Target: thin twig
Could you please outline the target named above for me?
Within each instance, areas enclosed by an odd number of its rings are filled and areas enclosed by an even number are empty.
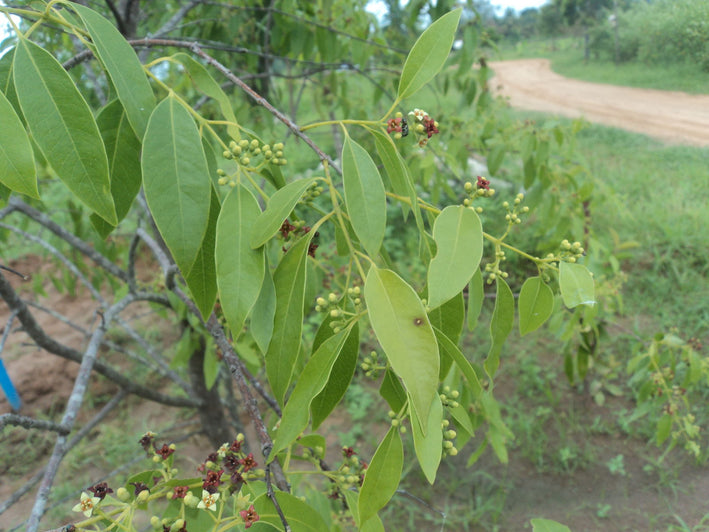
[[[274,107],[265,99],[218,61],[203,51],[196,42],[191,48],[192,52],[202,58],[209,64],[215,67],[219,72],[249,95],[257,103],[265,108],[274,116],[288,127],[296,136],[300,138],[318,155],[321,160],[326,160],[337,173],[341,172],[330,156],[321,150],[309,136],[302,132],[298,126],[283,113]]]
[[[83,356],[81,352],[60,343],[46,334],[37,322],[25,303],[17,294],[12,286],[2,274],[0,274],[0,295],[6,302],[12,311],[17,311],[17,316],[23,326],[24,330],[38,346],[55,355],[80,363]],[[101,361],[97,361],[94,367],[96,371],[123,389],[127,392],[152,401],[171,406],[189,407],[194,408],[201,406],[200,401],[186,397],[177,397],[164,395],[152,388],[144,387],[115,370]],[[143,299],[141,293],[134,296],[136,301]]]
[[[103,315],[103,319],[95,330],[83,354],[81,363],[72,392],[69,398],[61,424],[69,429],[73,427],[80,407],[83,401],[103,337],[107,333],[108,327],[119,314],[136,299],[133,294],[129,294],[109,307]],[[53,482],[63,457],[70,448],[66,447],[67,440],[66,436],[58,437],[37,494],[27,527],[27,532],[35,532],[38,527],[46,505]],[[122,391],[113,398],[117,401],[126,393]]]
[[[0,430],[6,425],[20,426],[27,429],[35,429],[53,431],[63,435],[69,434],[69,429],[62,425],[46,420],[42,420],[16,414],[8,413],[6,414],[0,415]]]
[[[93,262],[112,275],[124,281],[128,279],[127,273],[84,241],[66,230],[53,221],[46,215],[30,206],[16,196],[13,195],[8,202],[8,212],[19,211],[46,228],[93,261]],[[2,215],[6,213],[0,213],[0,220]]]

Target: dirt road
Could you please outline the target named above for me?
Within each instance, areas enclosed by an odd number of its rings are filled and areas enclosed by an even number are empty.
[[[490,63],[496,74],[490,85],[499,93],[509,97],[512,106],[525,109],[541,111],[571,117],[584,116],[590,121],[641,133],[672,143],[680,143],[701,146],[709,146],[709,95],[692,95],[685,93],[623,87],[581,81],[565,78],[551,71],[549,61],[545,59],[525,59]]]

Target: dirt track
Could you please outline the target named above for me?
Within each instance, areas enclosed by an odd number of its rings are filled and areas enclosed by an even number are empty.
[[[570,117],[584,116],[590,121],[642,133],[672,143],[680,143],[701,146],[709,146],[709,95],[691,95],[686,93],[624,87],[592,83],[565,78],[551,71],[549,61],[545,59],[525,59],[490,63],[496,75],[491,84],[497,92],[510,98],[510,103],[515,107],[552,113]]]

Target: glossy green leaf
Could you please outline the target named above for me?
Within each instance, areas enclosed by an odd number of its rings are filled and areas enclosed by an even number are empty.
[[[434,329],[439,348],[447,356],[452,358],[454,362],[468,382],[474,398],[479,397],[482,393],[483,389],[480,382],[478,374],[471,364],[462,353],[458,347],[440,330]]]
[[[479,267],[483,248],[483,235],[481,222],[477,214],[473,209],[462,206],[447,206],[436,218],[433,228],[433,237],[437,247],[437,253],[431,261],[427,274],[428,284],[428,308],[435,308],[452,298],[463,290]]]
[[[266,372],[275,397],[282,406],[285,395],[292,378],[300,347],[303,322],[307,253],[312,234],[308,233],[291,246],[278,265],[273,277],[276,295],[276,308],[273,333],[266,355]]]
[[[118,223],[125,217],[140,189],[142,181],[140,158],[141,144],[128,122],[125,112],[119,100],[113,100],[100,111],[96,120],[107,152],[111,185],[111,193],[114,201]],[[104,239],[114,228],[97,216],[92,214],[92,222]]]
[[[20,39],[15,52],[13,68],[15,86],[19,102],[33,138],[56,173],[78,199],[113,226],[117,223],[116,213],[110,191],[107,157],[102,140],[91,110],[67,73],[54,57],[37,45],[25,39]]]
[[[156,107],[149,121],[143,144],[142,159],[142,170],[145,196],[156,224],[182,273],[189,272],[200,250],[203,237],[207,228],[211,198],[211,186],[206,159],[202,146],[199,132],[188,110],[173,97],[169,96]]]
[[[257,248],[261,246],[273,237],[293,210],[305,191],[315,182],[314,178],[296,180],[295,181],[278,190],[272,195],[264,212],[261,213],[255,221],[251,235],[250,244],[252,248]]]
[[[403,447],[398,427],[392,426],[378,447],[367,469],[358,499],[359,517],[359,522],[364,523],[376,514],[380,509],[384,507],[394,494],[399,484],[403,467]]]
[[[434,483],[442,453],[443,435],[442,430],[443,410],[440,398],[434,395],[429,412],[428,421],[417,420],[415,410],[411,410],[412,420],[411,425],[416,455],[422,470],[427,479],[430,484]],[[425,434],[420,428],[422,425],[426,427]]]
[[[456,9],[438,19],[423,32],[410,51],[403,68],[398,89],[398,98],[402,99],[410,97],[432,79],[440,71],[449,55],[451,49],[462,10]]]
[[[183,65],[186,74],[198,90],[216,101],[220,109],[225,120],[232,123],[226,126],[227,131],[230,137],[237,141],[241,139],[240,130],[230,102],[228,97],[219,84],[214,79],[203,65],[188,55],[180,52],[170,57]]]
[[[298,381],[285,406],[279,427],[277,431],[269,461],[275,458],[276,454],[287,447],[304,431],[308,424],[311,403],[314,397],[322,391],[329,378],[333,365],[339,355],[350,330],[343,330],[325,340],[312,356],[299,376]]]
[[[203,318],[207,320],[215,305],[217,294],[217,274],[215,260],[215,248],[217,221],[220,214],[220,202],[215,190],[211,187],[211,197],[208,224],[202,241],[202,245],[190,270],[184,277],[193,299]]]
[[[249,243],[254,229],[255,221],[261,213],[257,200],[249,190],[241,184],[237,184],[223,202],[217,225],[216,248],[215,254],[216,259],[217,282],[219,289],[220,303],[228,324],[234,336],[238,336],[250,311],[254,306],[262,289],[265,267],[263,248],[254,251]]]
[[[286,492],[276,491],[275,496],[279,506],[289,525],[291,532],[322,532],[328,529],[319,513],[308,504],[297,497]],[[249,528],[250,532],[270,531],[275,530],[283,530],[283,525],[277,510],[268,495],[265,493],[256,498],[253,504],[255,509],[259,516],[259,521],[255,523]]]
[[[531,520],[531,523],[533,528],[533,532],[571,532],[571,530],[566,526],[555,521],[547,519],[536,518]]]
[[[374,258],[378,255],[384,236],[386,225],[386,199],[385,190],[378,169],[367,151],[346,135],[342,151],[342,166],[345,202],[352,226],[365,250]]]
[[[155,97],[149,83],[145,72],[133,48],[120,33],[113,24],[94,11],[75,2],[72,7],[80,16],[86,27],[96,48],[97,53],[109,76],[126,113],[129,121],[138,138],[142,139],[146,129],[148,121],[156,103]]]
[[[359,323],[354,323],[336,361],[333,366],[327,383],[320,393],[314,398],[311,404],[312,427],[315,431],[334,409],[344,396],[354,375],[357,365],[359,350]]]
[[[471,331],[475,329],[480,315],[485,297],[484,290],[484,285],[481,270],[477,269],[474,274],[469,283],[468,296],[467,323],[468,330]]]
[[[393,369],[402,380],[411,399],[412,406],[416,411],[419,420],[427,420],[432,398],[437,392],[440,360],[436,339],[422,303],[415,291],[394,272],[372,266],[368,273],[364,290],[370,321],[379,342],[386,354]]]
[[[550,317],[553,309],[554,301],[553,292],[549,286],[544,283],[540,277],[533,277],[526,280],[522,287],[518,300],[519,320],[520,335],[524,335],[537,329]]]
[[[586,267],[580,264],[564,262],[559,263],[559,281],[560,291],[565,305],[570,308],[580,305],[596,305],[593,277]]]
[[[495,306],[491,320],[490,329],[490,334],[492,343],[486,359],[484,363],[484,367],[491,380],[499,366],[499,359],[503,344],[513,327],[514,315],[514,297],[509,287],[505,281],[499,277],[496,281],[497,286]]]
[[[37,186],[37,179],[32,146],[22,123],[9,100],[5,97],[4,93],[0,92],[0,136],[0,182],[12,190],[31,197],[39,199],[39,194]]]

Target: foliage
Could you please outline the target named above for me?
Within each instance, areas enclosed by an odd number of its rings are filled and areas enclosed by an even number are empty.
[[[21,212],[47,227],[106,271],[96,283],[112,290],[112,301],[87,282],[104,308],[84,354],[47,342],[24,304],[2,276],[2,295],[37,342],[82,364],[61,425],[49,428],[60,433],[28,526],[36,531],[59,462],[70,447],[66,436],[73,426],[92,369],[105,373],[124,390],[153,400],[197,409],[209,439],[223,444],[200,468],[205,478],[181,478],[172,466],[174,446],[156,444],[151,433],[142,442],[157,468],[134,475],[111,497],[105,484],[83,494],[74,509],[88,518],[74,526],[133,527],[139,510],[152,512],[151,526],[173,529],[243,526],[322,530],[353,522],[361,530],[383,530],[379,513],[399,486],[405,460],[403,442],[410,432],[416,459],[427,480],[433,484],[441,461],[469,443],[476,448],[469,465],[488,447],[505,463],[511,436],[495,394],[495,382],[518,306],[520,332],[527,335],[553,317],[567,339],[581,337],[572,378],[583,379],[598,334],[596,284],[586,264],[597,263],[599,278],[610,260],[602,248],[588,250],[587,208],[595,186],[592,175],[574,159],[578,126],[521,124],[498,116],[501,107],[489,95],[485,65],[471,75],[478,27],[467,12],[437,3],[438,16],[411,46],[400,73],[375,81],[376,97],[365,108],[351,105],[349,72],[371,74],[388,49],[369,37],[369,17],[356,3],[335,3],[328,14],[288,2],[289,11],[250,6],[248,22],[233,29],[227,5],[205,4],[197,17],[213,17],[213,26],[195,34],[207,43],[231,30],[241,38],[256,37],[281,56],[282,64],[269,53],[245,54],[228,69],[197,40],[140,39],[131,43],[99,13],[79,4],[56,2],[39,9],[1,8],[34,22],[15,28],[18,42],[0,61],[1,113],[14,138],[0,154],[9,199],[3,215]],[[148,301],[171,314],[183,334],[170,367],[159,352],[149,364],[180,386],[181,394],[169,397],[114,370],[95,358],[109,326],[135,301]],[[325,438],[316,431],[342,399],[353,378],[361,344],[376,346],[362,366],[371,376],[384,375],[379,392],[389,411],[390,426],[368,464],[345,447],[343,464],[335,471],[325,463]],[[227,365],[261,445],[263,470],[229,433],[219,390],[232,385],[220,380],[220,359]],[[315,111],[349,115],[299,126],[277,106],[293,99],[291,67],[302,69],[295,77],[315,76],[301,58],[316,56],[325,70],[313,85]],[[81,202],[77,235],[52,225],[42,211],[52,211],[43,180],[61,180],[73,202]],[[474,329],[485,297],[484,284],[495,285],[488,354],[462,353],[460,341],[465,324]],[[418,240],[418,256],[395,262],[390,255],[392,212],[402,210]],[[435,115],[417,108],[403,115],[434,83],[470,111],[467,117],[450,108]],[[117,234],[130,231],[125,270],[84,242]],[[149,287],[135,281],[137,246],[146,246],[161,265],[163,278]],[[350,47],[350,62],[342,63],[339,53],[354,35],[327,25],[343,17],[374,54]],[[315,493],[316,483],[299,482],[298,462],[308,462],[338,505]],[[491,176],[465,180],[471,152],[484,155]],[[237,70],[286,76],[281,84],[266,76],[258,82],[260,94],[233,73]],[[189,51],[141,58],[130,46],[171,47]],[[276,118],[303,143],[287,149],[271,118]],[[224,80],[243,89],[262,109],[225,93]],[[57,26],[73,37],[57,48],[51,41]],[[458,31],[464,38],[462,50],[448,58]],[[539,519],[534,529],[561,530],[557,524]],[[43,197],[30,205],[17,198],[17,193]],[[86,277],[70,260],[63,263],[81,280]],[[314,140],[320,130],[328,135],[327,147]],[[526,252],[509,242],[522,234]],[[411,10],[412,29],[422,11]],[[426,272],[417,279],[413,261]],[[63,66],[54,55],[71,56]],[[175,370],[188,372],[189,384]],[[107,77],[99,82],[94,67]]]

